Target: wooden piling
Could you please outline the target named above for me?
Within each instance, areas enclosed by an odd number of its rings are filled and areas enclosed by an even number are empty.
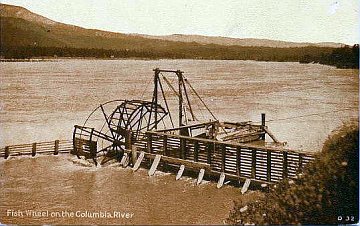
[[[7,146],[5,148],[5,153],[4,158],[7,159],[10,155],[10,148],[11,147]]]
[[[32,156],[34,157],[36,154],[36,145],[37,147],[36,143],[33,143],[32,146]]]
[[[54,155],[58,155],[59,151],[59,140],[55,140],[54,151]]]

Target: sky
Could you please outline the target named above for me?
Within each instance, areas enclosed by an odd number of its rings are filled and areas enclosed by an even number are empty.
[[[359,14],[360,0],[354,0],[0,0],[1,3],[23,6],[31,11],[56,21],[83,27],[125,33],[132,33],[156,35],[185,34],[192,34],[241,38],[256,38],[300,42],[338,42],[348,44],[359,43]]]

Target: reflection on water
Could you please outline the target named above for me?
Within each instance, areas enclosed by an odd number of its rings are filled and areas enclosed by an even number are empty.
[[[37,223],[82,224],[145,224],[222,224],[228,215],[234,200],[242,199],[246,201],[254,198],[259,195],[257,191],[241,196],[239,188],[225,186],[221,189],[217,189],[215,182],[208,182],[196,187],[193,178],[184,178],[175,182],[175,175],[158,172],[154,177],[149,178],[145,169],[134,172],[130,169],[124,169],[116,166],[100,167],[87,167],[76,163],[71,156],[64,155],[60,156],[44,156],[33,158],[16,158],[0,161],[1,182],[0,203],[0,222],[5,223]],[[7,216],[7,210],[20,211],[32,210],[37,211],[59,212],[63,211],[72,212],[104,212],[113,213],[114,211],[133,214],[132,218],[126,219],[78,217],[26,217]]]

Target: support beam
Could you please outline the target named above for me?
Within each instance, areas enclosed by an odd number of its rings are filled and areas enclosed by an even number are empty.
[[[273,138],[271,139],[276,143],[281,143],[270,130],[266,127],[263,128],[266,133],[271,137],[269,138]]]

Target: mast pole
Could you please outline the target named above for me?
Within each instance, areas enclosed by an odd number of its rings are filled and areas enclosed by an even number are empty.
[[[160,70],[157,68],[153,71],[155,71],[154,80],[154,92],[153,94],[154,106],[155,104],[154,109],[155,113],[154,117],[155,123],[155,129],[157,129],[157,122],[158,116],[157,112],[158,104],[158,82]]]
[[[181,71],[179,70],[177,70],[176,73],[178,77],[178,83],[179,99],[179,127],[183,126],[182,119],[183,121],[183,111],[182,113],[183,99],[182,91],[183,83],[183,76]]]

